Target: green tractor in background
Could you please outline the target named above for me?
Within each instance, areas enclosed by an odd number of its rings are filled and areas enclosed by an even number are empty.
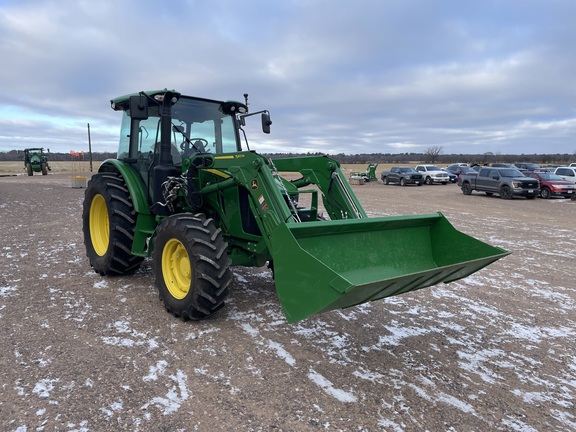
[[[48,163],[47,157],[44,153],[42,148],[30,148],[24,150],[24,163],[28,176],[33,176],[33,172],[40,172],[44,175],[47,175],[48,171],[51,169]]]
[[[321,312],[347,307],[465,277],[507,254],[505,250],[491,246],[456,230],[441,213],[413,216],[368,218],[336,161],[324,156],[271,159],[249,149],[244,128],[248,117],[260,114],[263,133],[269,133],[271,123],[268,111],[248,113],[248,102],[221,101],[185,96],[176,91],[164,89],[122,96],[111,101],[112,109],[123,112],[117,158],[104,161],[87,186],[83,208],[83,232],[87,256],[94,270],[102,275],[126,275],[135,272],[146,257],[152,257],[156,284],[166,310],[184,320],[199,320],[210,316],[223,306],[233,284],[232,266],[270,266],[278,296],[288,322],[295,322]],[[367,251],[360,260],[352,259],[349,252],[359,250]]]
[[[378,164],[379,163],[369,163],[365,171],[363,172],[353,172],[350,174],[350,178],[360,178],[365,182],[373,182],[377,181],[376,171]]]

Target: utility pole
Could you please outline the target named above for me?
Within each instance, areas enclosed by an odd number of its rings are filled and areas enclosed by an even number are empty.
[[[89,153],[89,162],[90,172],[94,171],[93,170],[92,152],[91,145],[90,127],[89,123],[87,124],[88,134]]]

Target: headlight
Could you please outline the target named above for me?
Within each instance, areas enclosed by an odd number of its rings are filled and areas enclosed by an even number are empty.
[[[512,182],[513,189],[514,188],[520,188],[522,183],[520,182]]]

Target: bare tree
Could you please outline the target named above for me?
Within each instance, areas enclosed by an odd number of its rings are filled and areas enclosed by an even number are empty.
[[[429,160],[432,164],[436,163],[438,156],[440,156],[443,152],[443,147],[441,146],[434,146],[427,148],[424,154],[428,161]]]

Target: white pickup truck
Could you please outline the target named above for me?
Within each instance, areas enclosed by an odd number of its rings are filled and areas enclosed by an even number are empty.
[[[424,181],[427,185],[438,183],[445,185],[451,181],[448,174],[435,165],[417,165],[415,169],[423,175]]]
[[[554,173],[558,175],[564,179],[566,181],[576,184],[576,163],[574,167],[573,164],[569,165],[571,166],[566,167],[557,167]]]

